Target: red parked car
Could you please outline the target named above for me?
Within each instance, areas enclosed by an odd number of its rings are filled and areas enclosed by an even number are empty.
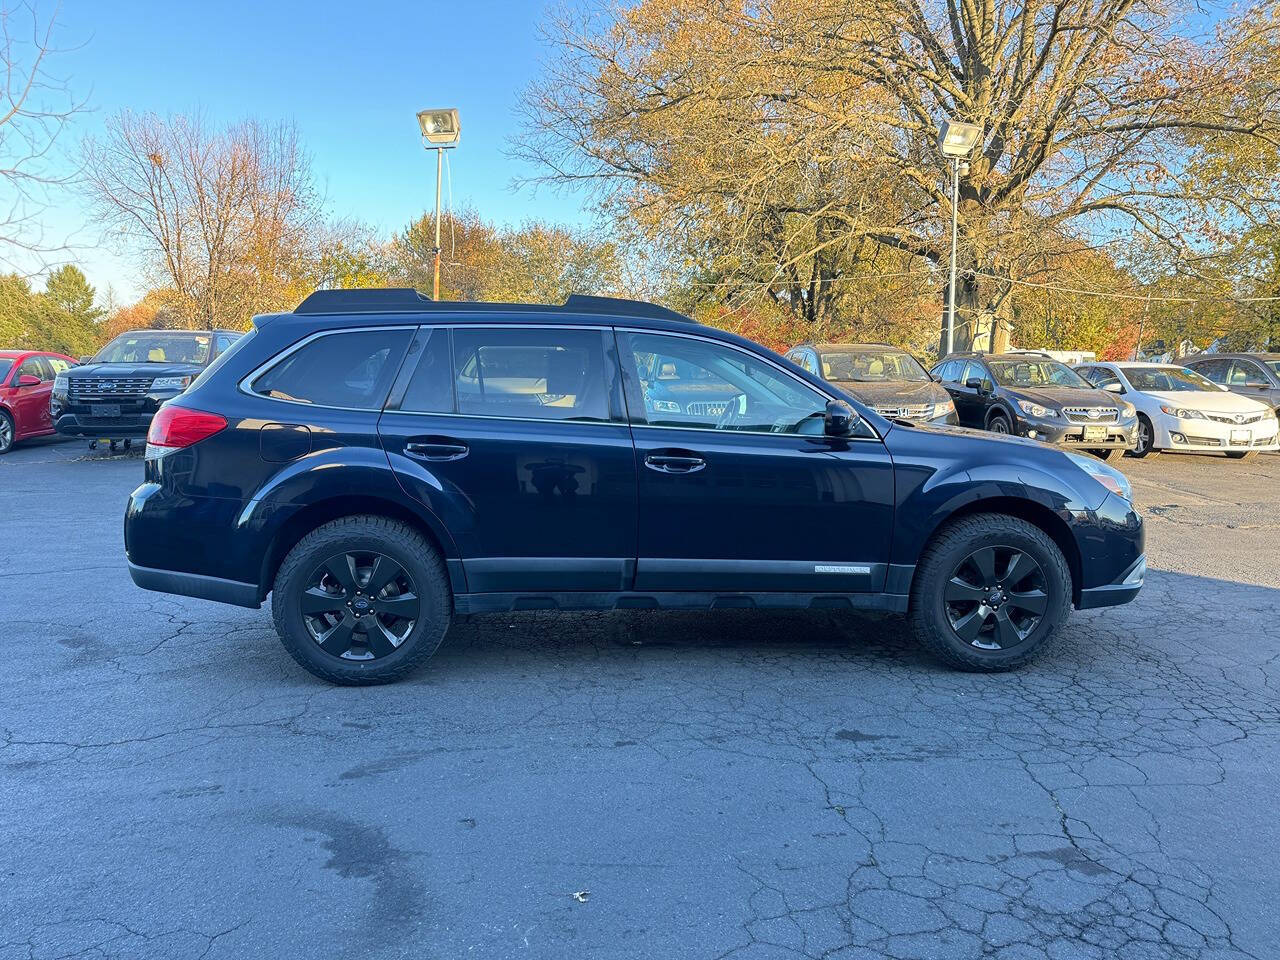
[[[76,365],[76,360],[61,354],[33,351],[0,350],[0,454],[6,453],[16,442],[33,437],[55,433],[50,411],[50,398],[56,376]]]

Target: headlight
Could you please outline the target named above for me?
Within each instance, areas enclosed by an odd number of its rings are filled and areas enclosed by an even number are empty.
[[[193,378],[189,376],[165,377],[156,378],[152,383],[151,390],[167,390],[171,389],[184,390],[191,382]]]
[[[954,402],[949,398],[947,400],[936,402],[932,408],[931,419],[935,419],[947,416],[955,412]]]
[[[1127,501],[1132,503],[1132,489],[1130,483],[1123,473],[1090,456],[1065,451],[1065,456],[1109,490]]]
[[[1135,406],[1127,402],[1122,401],[1120,404],[1121,419],[1128,419],[1133,418],[1136,414],[1136,410]]]
[[[64,374],[56,374],[52,391],[53,395],[64,397],[68,395],[69,389],[69,378]]]
[[[650,403],[655,412],[678,413],[682,413],[681,408],[678,402],[667,400],[651,400]]]
[[[1178,419],[1197,420],[1207,419],[1205,415],[1200,411],[1188,408],[1180,408],[1167,405],[1161,405],[1161,411]]]
[[[1054,408],[1047,407],[1025,400],[1018,400],[1017,404],[1024,413],[1032,417],[1041,418],[1053,417],[1058,415],[1058,411]]]

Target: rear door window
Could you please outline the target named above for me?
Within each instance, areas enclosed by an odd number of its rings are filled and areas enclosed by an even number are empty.
[[[329,333],[318,336],[291,352],[253,382],[252,388],[255,393],[275,399],[320,406],[366,410],[381,409],[409,342],[412,331],[406,328]]]
[[[492,416],[524,419],[610,421],[611,379],[606,362],[605,330],[545,327],[523,328],[491,328],[457,327],[453,331],[453,389],[457,412],[464,415]]]

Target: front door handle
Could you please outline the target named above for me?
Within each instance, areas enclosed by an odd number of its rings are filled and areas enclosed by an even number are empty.
[[[701,457],[689,455],[651,454],[644,458],[644,462],[647,467],[658,472],[673,474],[681,474],[694,473],[706,467],[706,461]]]
[[[432,461],[449,461],[461,459],[467,456],[470,448],[463,442],[451,438],[433,437],[406,442],[404,450],[406,454],[417,459]]]

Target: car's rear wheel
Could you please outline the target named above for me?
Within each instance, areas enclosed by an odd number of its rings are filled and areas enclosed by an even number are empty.
[[[993,672],[1017,668],[1030,660],[1069,614],[1073,584],[1067,562],[1055,541],[1028,521],[1002,514],[977,514],[954,521],[937,534],[924,553],[913,581],[910,617],[915,634],[924,648],[947,665],[967,671]]]
[[[451,614],[451,597],[447,573],[437,552],[416,530],[398,521],[376,516],[353,516],[326,523],[302,539],[288,554],[275,577],[272,602],[273,619],[284,646],[299,664],[317,676],[336,684],[359,685],[391,682],[407,674],[435,653],[448,628]]]
[[[1155,452],[1154,441],[1154,431],[1151,421],[1144,415],[1140,414],[1138,418],[1136,447],[1128,452],[1130,456],[1137,458],[1143,458]]]
[[[1011,424],[1008,418],[1001,412],[995,412],[990,418],[988,422],[988,430],[998,434],[1011,434]]]
[[[8,453],[14,443],[15,433],[14,421],[7,412],[0,411],[0,454]]]

